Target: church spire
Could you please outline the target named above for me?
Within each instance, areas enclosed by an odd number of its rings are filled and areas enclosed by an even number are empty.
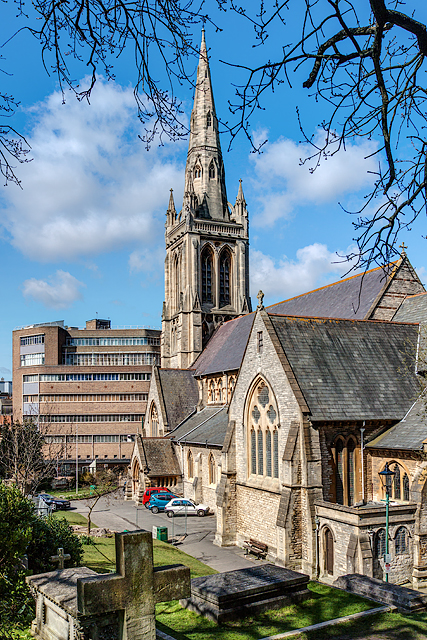
[[[190,193],[193,189],[196,196],[194,215],[198,217],[225,220],[229,221],[229,215],[225,185],[225,175],[219,138],[218,125],[215,108],[204,30],[203,29],[198,68],[193,108],[191,117],[189,149],[187,159],[185,193]]]

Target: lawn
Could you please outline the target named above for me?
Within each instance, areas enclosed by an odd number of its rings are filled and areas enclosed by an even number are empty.
[[[97,485],[95,494],[90,488],[90,486],[79,487],[78,494],[76,494],[75,487],[71,489],[67,490],[62,489],[60,490],[53,490],[49,491],[49,494],[56,497],[65,499],[70,500],[94,498],[99,494],[110,493],[116,491],[118,488],[118,483],[113,485],[109,483],[108,485]]]
[[[79,525],[83,526],[87,525],[87,518],[81,514],[74,511],[69,511],[62,510],[58,511],[55,511],[52,513],[53,517],[60,519],[64,517],[70,525]],[[96,528],[98,526],[92,522],[91,524],[92,528]]]

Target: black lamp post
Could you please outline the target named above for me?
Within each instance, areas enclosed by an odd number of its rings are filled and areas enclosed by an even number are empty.
[[[386,565],[388,560],[389,550],[389,501],[391,492],[392,482],[395,474],[389,467],[387,461],[383,471],[379,472],[379,474],[386,496],[385,500],[386,504],[386,536],[385,553],[384,560]],[[388,582],[388,571],[386,571],[385,581]]]

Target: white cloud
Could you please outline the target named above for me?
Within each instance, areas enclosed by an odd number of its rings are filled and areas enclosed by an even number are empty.
[[[285,299],[310,290],[336,280],[348,271],[351,265],[338,256],[342,254],[330,252],[324,244],[316,243],[299,249],[296,253],[296,260],[291,260],[284,256],[279,261],[257,250],[252,250],[250,256],[251,294],[255,295],[261,289],[267,297]]]
[[[59,269],[54,276],[50,276],[47,281],[34,278],[26,280],[23,284],[23,292],[25,297],[29,297],[49,308],[58,309],[62,309],[70,307],[75,301],[83,298],[80,288],[86,286],[69,273]]]
[[[158,248],[141,250],[136,250],[129,255],[129,269],[131,273],[140,272],[140,271],[149,272],[163,273],[163,266],[165,255],[165,251],[163,246],[156,247]]]
[[[377,160],[370,156],[376,149],[375,142],[364,141],[359,144],[348,144],[345,150],[342,148],[333,155],[323,159],[318,167],[313,171],[315,159],[301,164],[301,160],[313,154],[314,148],[306,144],[299,145],[292,140],[281,138],[275,142],[265,145],[261,154],[251,156],[254,160],[256,176],[254,186],[260,195],[261,212],[253,218],[254,225],[271,224],[281,218],[289,218],[297,206],[311,204],[316,205],[331,202],[335,202],[346,194],[353,194],[359,190],[372,184],[373,180],[372,172],[377,169]],[[314,141],[317,146],[322,146],[324,133],[319,130]],[[337,145],[331,145],[329,151],[337,150]]]
[[[44,262],[74,259],[124,247],[147,246],[161,234],[163,218],[168,202],[170,188],[182,188],[182,168],[172,155],[180,150],[180,145],[174,147],[168,159],[164,148],[153,146],[148,153],[137,136],[141,133],[132,90],[101,81],[95,86],[90,105],[71,99],[62,105],[61,94],[55,93],[31,109],[36,123],[29,138],[34,159],[30,164],[19,166],[19,175],[22,180],[23,191],[11,185],[3,191],[5,201],[3,223],[10,235],[12,244],[31,259]]]

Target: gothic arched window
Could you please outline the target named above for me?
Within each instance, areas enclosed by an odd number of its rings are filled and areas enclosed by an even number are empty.
[[[409,479],[408,475],[402,465],[396,462],[389,462],[389,467],[394,473],[391,483],[391,490],[390,497],[395,500],[410,501],[410,486]],[[383,488],[383,497],[385,497],[385,491]]]
[[[213,303],[213,258],[211,250],[208,248],[202,252],[201,260],[202,274],[202,303]]]
[[[381,559],[384,555],[386,551],[386,533],[384,528],[382,528],[377,531],[375,539],[375,552],[376,558]]]
[[[202,170],[200,166],[201,165],[196,165],[194,169],[194,178],[200,178],[202,174]]]
[[[215,484],[216,482],[216,472],[215,459],[212,453],[210,453],[208,462],[209,480],[209,484]]]
[[[332,448],[334,465],[335,494],[334,498],[337,504],[351,506],[357,501],[360,489],[356,473],[357,464],[356,457],[358,453],[356,439],[352,436],[346,437],[338,436]]]
[[[404,526],[400,526],[397,530],[395,538],[395,551],[396,555],[399,554],[403,554],[408,553],[408,534],[407,530]]]
[[[219,380],[218,385],[218,402],[223,402],[223,395],[222,380]]]
[[[212,117],[210,112],[209,111],[206,117],[206,126],[209,127],[212,125]]]
[[[209,168],[209,178],[213,179],[214,177],[215,179],[215,167],[213,162],[211,162]]]
[[[209,390],[208,397],[208,401],[214,403],[215,401],[215,385],[213,380],[211,380],[209,384]]]
[[[247,422],[249,447],[248,452],[248,474],[255,476],[265,476],[271,478],[279,478],[279,457],[278,448],[279,444],[278,431],[278,414],[277,407],[272,390],[263,380],[259,380],[255,385],[251,395],[248,407]]]
[[[228,250],[224,250],[220,257],[220,308],[227,305],[231,303],[230,293],[230,268],[231,264],[230,255]]]
[[[189,479],[192,479],[194,476],[194,465],[193,456],[191,450],[189,450],[187,456],[187,474]]]
[[[157,437],[158,435],[158,415],[157,410],[155,404],[153,404],[151,408],[150,417],[151,433],[151,437]]]

